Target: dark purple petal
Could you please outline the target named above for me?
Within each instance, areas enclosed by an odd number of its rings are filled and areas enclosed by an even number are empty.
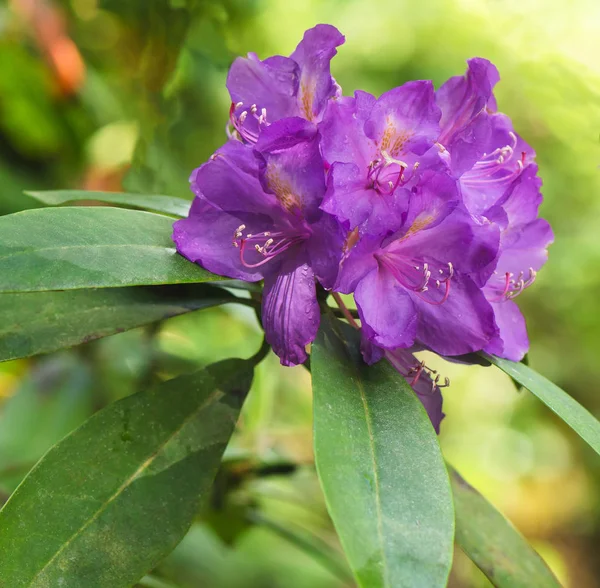
[[[236,228],[245,222],[254,222],[259,225],[269,227],[270,219],[256,215],[245,213],[243,219],[232,214],[224,213],[208,204],[200,198],[196,198],[193,204],[188,217],[175,222],[173,236],[178,252],[191,261],[216,274],[247,281],[257,281],[263,278],[262,268],[248,269],[242,264],[240,258],[240,249],[233,246],[233,236]]]
[[[300,114],[308,120],[319,122],[328,100],[336,94],[337,87],[330,73],[330,62],[337,52],[336,48],[345,42],[345,37],[334,27],[330,25],[320,24],[305,32],[303,39],[290,57],[300,66],[300,77],[298,95],[298,106]]]
[[[236,141],[229,141],[214,154],[209,161],[193,172],[190,178],[192,191],[198,196],[202,197],[215,207],[234,214],[245,213],[257,214],[263,213],[273,217],[282,217],[281,207],[273,194],[265,194],[258,177],[259,173],[259,164],[252,149]]]
[[[259,161],[261,182],[265,191],[274,195],[282,207],[289,213],[303,216],[310,220],[319,214],[318,210],[325,192],[325,176],[323,162],[319,147],[319,135],[316,125],[299,117],[281,119],[263,130],[254,149],[260,154]]]
[[[280,359],[282,365],[290,366],[303,363],[307,357],[305,346],[313,341],[317,333],[320,317],[313,272],[311,268],[302,256],[286,259],[277,273],[265,276],[265,282],[262,307],[262,320],[266,339]]]
[[[414,305],[406,291],[383,266],[367,274],[359,283],[355,292],[355,298],[364,333],[372,343],[385,348],[408,347],[414,343],[417,326],[417,315]]]
[[[311,265],[316,277],[324,288],[332,289],[337,279],[345,238],[345,233],[339,223],[330,215],[322,213],[318,219],[311,224],[312,234],[306,245]]]
[[[439,123],[441,112],[435,103],[433,86],[430,81],[412,81],[383,94],[372,108],[369,118],[365,124],[365,134],[376,142],[380,150],[397,159],[408,153],[422,155],[432,146],[439,134]]]
[[[514,361],[520,361],[528,351],[529,347],[529,342],[524,318],[515,302],[511,300],[503,300],[503,301],[492,303],[496,323],[499,329],[499,334],[491,340],[489,344],[484,348],[486,352]]]
[[[405,379],[409,383],[426,410],[434,428],[439,435],[440,424],[445,415],[442,411],[442,406],[443,400],[439,387],[435,385],[426,369],[423,369],[417,359],[411,352],[411,350],[399,348],[399,349],[385,351],[385,356],[392,365]],[[421,369],[417,378],[416,370]]]
[[[418,310],[419,316],[417,332],[417,339],[427,347],[442,355],[459,355],[483,349],[497,333],[493,310],[481,291],[471,279],[465,276],[456,275],[451,281],[449,294],[445,302],[438,305],[427,303],[415,293],[409,294]]]
[[[242,107],[237,108],[238,114],[245,110],[249,111],[252,105],[256,105],[259,113],[263,107],[267,112],[267,120],[271,122],[287,116],[293,116],[298,114],[296,96],[298,91],[300,71],[296,61],[285,57],[275,56],[261,62],[254,53],[250,53],[247,58],[238,57],[231,66],[227,79],[227,87],[234,104],[242,103]],[[253,118],[249,115],[249,122]]]

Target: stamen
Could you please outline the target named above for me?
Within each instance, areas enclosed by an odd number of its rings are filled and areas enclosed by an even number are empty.
[[[515,279],[513,274],[510,272],[506,272],[501,280],[503,281],[503,285],[496,297],[489,299],[492,302],[501,302],[507,300],[511,300],[517,297],[524,290],[533,284],[536,278],[536,271],[530,267],[529,270],[529,275],[527,279],[524,279],[524,273],[522,270]]]
[[[300,232],[285,233],[281,231],[276,232],[266,231],[254,234],[248,232],[244,238],[243,233],[246,227],[243,223],[234,231],[233,242],[233,246],[240,249],[240,260],[244,267],[251,268],[255,268],[261,266],[291,247],[304,241],[308,236],[307,234]],[[258,254],[265,258],[257,262],[250,262],[246,256],[249,245]]]

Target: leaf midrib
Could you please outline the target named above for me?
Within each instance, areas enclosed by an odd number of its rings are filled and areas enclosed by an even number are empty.
[[[364,387],[359,372],[355,369],[357,376],[357,384],[360,392],[363,405],[369,438],[369,445],[374,475],[375,491],[375,500],[377,516],[377,525],[378,537],[380,542],[384,575],[384,586],[391,586],[389,579],[389,569],[387,559],[387,555],[384,548],[383,527],[383,520],[380,496],[380,487],[375,450],[374,437],[372,427],[372,419],[368,405]]]
[[[176,248],[163,245],[131,243],[113,244],[115,243],[98,243],[100,244],[86,243],[88,244],[69,245],[45,247],[35,247],[28,249],[23,249],[4,256],[0,256],[0,261],[18,256],[18,255],[29,254],[35,255],[38,252],[42,252],[58,250],[66,250],[87,248],[91,248],[95,250],[99,248],[119,248],[123,247],[134,248],[151,248],[165,250],[176,253]]]
[[[80,528],[76,530],[73,534],[39,570],[31,580],[29,588],[33,587],[36,580],[59,556],[64,550],[94,522],[98,519],[108,507],[114,501],[149,467],[166,445],[172,441],[174,437],[180,433],[186,425],[194,419],[203,410],[210,404],[218,398],[225,396],[224,392],[217,388],[196,410],[191,413],[171,435],[152,452],[136,470],[98,510],[90,517],[85,522]]]

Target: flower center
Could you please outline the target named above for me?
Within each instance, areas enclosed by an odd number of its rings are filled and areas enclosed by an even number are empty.
[[[522,152],[520,158],[515,156],[517,143],[517,136],[512,132],[509,133],[512,143],[503,147],[495,149],[492,153],[486,154],[467,172],[461,178],[461,183],[474,187],[507,184],[520,175],[524,168],[526,156],[526,152]]]
[[[244,107],[243,101],[231,105],[229,117],[229,121],[227,125],[226,131],[229,138],[234,138],[244,143],[255,144],[258,140],[261,125],[268,126],[266,108],[259,109],[256,104],[252,104],[249,109]]]
[[[501,302],[507,300],[513,299],[519,295],[522,291],[530,286],[534,283],[536,276],[536,271],[530,267],[528,271],[529,275],[526,279],[523,270],[515,277],[513,273],[507,271],[504,276],[500,276],[494,271],[495,279],[490,285],[495,297],[487,299],[491,302]]]
[[[397,281],[405,288],[413,292],[424,301],[433,305],[441,305],[447,300],[450,292],[451,282],[454,275],[453,263],[449,262],[442,266],[435,263],[419,261],[407,259],[400,255],[392,253],[387,253],[383,255],[375,255],[376,259],[387,268]]]
[[[248,233],[244,236],[243,231],[247,228],[243,223],[234,232],[232,243],[234,247],[239,248],[241,262],[244,267],[251,268],[260,267],[291,248],[307,239],[309,235],[303,232],[265,231],[253,234]]]
[[[376,190],[379,194],[384,195],[392,194],[397,187],[406,183],[412,178],[419,165],[418,162],[414,164],[412,171],[408,178],[404,173],[408,167],[408,164],[398,159],[391,157],[386,150],[381,150],[381,156],[373,160],[369,163],[367,176],[368,186]]]

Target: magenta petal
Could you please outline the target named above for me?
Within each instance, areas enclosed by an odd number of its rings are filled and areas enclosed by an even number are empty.
[[[298,94],[298,105],[299,111],[307,120],[319,122],[328,100],[336,94],[337,87],[330,73],[330,62],[337,52],[336,48],[345,42],[345,37],[334,27],[330,25],[320,24],[305,32],[303,39],[290,57],[300,66],[300,80]]]
[[[402,86],[384,93],[373,107],[368,120],[365,125],[365,132],[368,137],[374,140],[381,150],[386,152],[394,158],[401,158],[404,154],[411,153],[422,155],[432,146],[439,134],[439,121],[441,113],[438,107],[435,103],[433,85],[430,81],[414,81],[406,83]]]
[[[262,319],[266,339],[280,359],[282,365],[290,366],[303,363],[307,357],[305,346],[313,341],[316,336],[320,319],[313,272],[310,266],[300,258],[288,258],[281,266],[277,274],[271,274],[265,277],[265,281],[262,306]]]
[[[373,343],[384,348],[408,347],[414,343],[417,326],[417,314],[414,305],[406,291],[402,288],[385,268],[380,267],[371,272],[362,279],[355,290],[355,299],[365,334]]]
[[[529,345],[525,320],[516,303],[511,300],[505,300],[491,304],[494,312],[496,323],[499,329],[499,334],[491,340],[489,344],[484,348],[486,352],[514,361],[520,361],[528,351]]]

